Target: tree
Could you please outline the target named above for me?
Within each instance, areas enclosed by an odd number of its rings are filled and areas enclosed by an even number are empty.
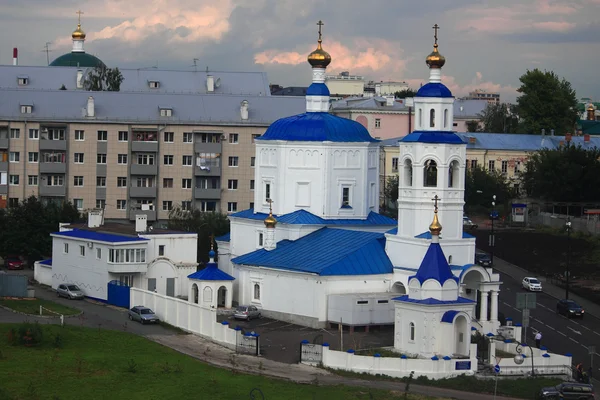
[[[413,97],[418,93],[410,88],[408,88],[400,91],[395,92],[394,94],[395,98],[399,99],[403,99]]]
[[[513,105],[505,103],[493,104],[488,103],[482,113],[479,114],[480,120],[483,126],[482,132],[493,133],[516,133],[518,129],[518,118],[515,112],[515,108]]]
[[[559,78],[554,72],[548,71],[543,72],[536,68],[528,71],[520,77],[521,85],[517,91],[522,94],[517,98],[517,112],[520,118],[519,132],[539,135],[543,128],[549,134],[553,128],[557,135],[562,135],[573,130],[578,117],[577,112],[578,101],[575,92],[568,81]]]
[[[525,170],[521,174],[521,179],[528,196],[549,201],[582,202],[597,202],[600,197],[600,149],[595,147],[590,149],[572,145],[568,145],[555,149],[543,149],[531,155],[525,165]]]
[[[124,79],[118,68],[108,68],[105,66],[97,66],[87,74],[84,84],[84,89],[90,91],[120,91],[120,85]]]
[[[230,225],[226,214],[215,212],[205,212],[195,209],[189,211],[183,210],[179,207],[176,207],[170,211],[168,225],[170,229],[188,232],[194,232],[198,234],[198,251],[197,258],[198,262],[207,262],[211,243],[210,236],[214,234],[217,237],[225,234],[230,231]]]
[[[399,192],[399,176],[397,175],[387,176],[383,193],[384,196],[383,201],[383,207],[382,213],[393,218],[397,218],[397,203]]]
[[[504,207],[504,213],[508,212],[511,200],[516,195],[515,191],[510,185],[507,179],[500,173],[496,171],[488,171],[478,165],[477,167],[466,170],[465,191],[465,197],[466,209],[470,212],[487,214],[491,209],[492,196],[497,195],[496,204],[501,211]]]
[[[480,121],[474,120],[470,120],[472,121],[467,121],[466,124],[467,132],[478,132],[480,131],[479,128]]]

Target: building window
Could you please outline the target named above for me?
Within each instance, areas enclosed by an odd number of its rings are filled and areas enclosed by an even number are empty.
[[[69,245],[68,243],[64,243],[63,249],[63,253],[68,254],[69,250]]]
[[[409,158],[404,161],[404,180],[403,184],[408,187],[412,187],[413,183],[413,167],[412,162]],[[395,201],[397,199],[391,199]]]
[[[255,188],[255,180],[250,180],[250,190],[252,190],[252,192]]]
[[[31,186],[38,186],[38,175],[29,175],[28,178],[28,185]]]
[[[12,128],[14,129],[10,129],[10,139],[19,139],[20,137],[20,129],[16,129]]]
[[[150,81],[148,82],[149,88],[157,89],[161,86],[160,85],[159,81]]]
[[[64,176],[62,175],[50,175],[48,176],[47,177],[47,186],[63,186],[64,184]]]
[[[9,198],[8,205],[10,207],[18,207],[19,205],[19,199],[17,198]]]
[[[228,212],[237,212],[237,202],[228,202]]]
[[[375,128],[379,129],[381,126],[381,119],[377,118],[375,120]]]
[[[236,179],[232,179],[228,180],[228,189],[231,190],[237,190],[238,188],[238,180]]]
[[[443,122],[444,129],[445,128],[447,128],[448,124],[448,109],[444,109]]]
[[[260,301],[261,297],[260,298],[261,294],[260,285],[259,283],[255,283],[253,289],[253,300]]]
[[[434,109],[430,109],[430,127],[435,127],[435,111]]]
[[[504,160],[501,163],[501,170],[502,174],[507,174],[508,168],[508,161]]]
[[[514,174],[517,175],[520,171],[520,161],[516,161],[514,165]]]
[[[192,143],[193,139],[193,133],[191,132],[184,132],[183,135],[183,142],[186,143]]]
[[[237,133],[230,133],[229,136],[229,143],[232,144],[238,144],[239,142],[239,134]]]
[[[269,183],[265,183],[265,202],[268,202],[269,199],[271,199],[271,184]]]
[[[171,117],[172,115],[172,109],[168,108],[161,108],[160,111],[160,116],[163,117]]]
[[[126,200],[117,200],[117,210],[125,210],[126,208]]]
[[[117,187],[118,187],[122,188],[127,186],[127,177],[117,177]]]
[[[83,130],[75,130],[74,134],[75,136],[75,141],[84,141],[85,133]]]
[[[15,186],[19,185],[19,175],[9,175],[9,185],[11,185]]]
[[[163,188],[173,188],[173,178],[163,178]]]
[[[62,141],[65,140],[65,130],[63,129],[48,129],[47,135],[48,135],[47,139],[50,140],[58,140]],[[42,135],[42,139],[44,139],[44,135]]]
[[[173,165],[173,161],[174,159],[173,155],[164,155],[163,158],[163,164],[166,165]]]
[[[228,163],[229,167],[238,167],[238,163],[239,159],[237,156],[230,156],[228,160],[229,164]]]
[[[146,261],[145,254],[146,256],[146,249],[109,249],[108,261],[111,263],[145,263]],[[130,276],[123,276],[120,278],[125,278],[129,283],[133,283],[133,278]]]
[[[165,245],[159,245],[159,250],[158,255],[160,256],[164,256],[165,254]]]
[[[458,187],[459,179],[459,170],[460,170],[458,161],[455,160],[450,163],[448,173],[448,187],[450,188],[454,188]]]
[[[350,187],[348,186],[344,186],[342,187],[341,200],[341,208],[351,208],[351,198]]]
[[[181,209],[184,211],[191,211],[192,209],[192,202],[188,200],[189,201],[182,201]]]
[[[252,209],[254,209],[254,202],[250,202],[249,204],[249,208]]]
[[[250,164],[251,167],[255,167],[255,157],[253,157],[255,156],[251,157]]]
[[[127,142],[128,140],[128,131],[119,131],[118,134],[118,141],[123,142]]]
[[[167,143],[173,143],[174,141],[174,132],[164,132],[163,134],[164,142]]]
[[[97,187],[106,187],[106,177],[102,176],[98,176],[97,179]]]
[[[477,168],[477,161],[479,160],[475,159],[473,160],[471,160],[470,163],[471,169],[473,169]]]
[[[138,177],[137,180],[137,187],[141,187],[148,188],[154,187],[154,178],[150,177]]]
[[[39,153],[37,152],[29,152],[28,154],[28,158],[30,163],[38,163],[39,161]]]
[[[82,176],[74,176],[74,186],[76,187],[80,187],[84,186],[84,177]]]
[[[488,172],[489,170],[491,172],[495,170],[495,160],[489,160],[488,163]]]
[[[39,129],[29,129],[29,139],[32,140],[39,140]]]
[[[32,112],[32,106],[30,105],[21,105],[21,114],[31,114]]]
[[[396,173],[397,171],[398,173],[398,159],[397,157],[393,157],[392,160],[392,172]]]
[[[190,178],[186,178],[182,179],[182,188],[185,189],[191,189],[192,187],[192,179]]]
[[[79,245],[80,255],[80,256],[84,257],[85,255],[85,246],[83,245]]]
[[[155,158],[154,154],[138,154],[137,159],[137,164],[140,165],[154,165],[155,163]]]
[[[107,141],[107,131],[98,131],[97,134],[97,140],[100,141]]]
[[[96,208],[99,209],[103,209],[105,208],[106,200],[104,199],[96,199]]]
[[[83,164],[84,162],[84,153],[74,153],[74,163],[79,164]]]
[[[102,258],[102,249],[100,248],[96,248],[96,258],[97,260],[101,260]]]
[[[162,203],[162,207],[163,211],[171,211],[173,207],[172,206],[172,201],[163,201]]]
[[[433,160],[426,160],[424,168],[424,187],[437,187],[437,163]]]
[[[20,86],[24,86],[28,85],[28,77],[19,77],[18,80],[18,85]]]
[[[98,153],[97,156],[97,164],[106,164],[107,162],[107,155],[103,153]]]
[[[128,156],[127,154],[118,154],[118,164],[125,165],[127,164]]]
[[[410,322],[409,325],[409,335],[410,341],[414,341],[415,339],[415,324],[412,322]]]
[[[84,203],[83,199],[73,199],[73,203],[76,208],[81,211],[84,207]]]
[[[9,162],[13,163],[17,163],[20,162],[20,152],[9,152]]]
[[[190,155],[185,155],[183,156],[182,157],[182,165],[185,166],[192,166],[192,156]]]

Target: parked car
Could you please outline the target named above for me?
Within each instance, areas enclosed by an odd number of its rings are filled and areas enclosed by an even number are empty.
[[[541,292],[542,290],[542,285],[540,281],[536,278],[532,277],[525,277],[522,282],[522,285],[524,289],[531,291],[537,291]]]
[[[236,319],[240,319],[249,321],[252,319],[256,318],[260,318],[261,316],[260,310],[255,306],[238,306],[235,313],[234,314],[234,318]]]
[[[60,284],[56,290],[58,297],[65,297],[71,299],[71,300],[76,299],[84,299],[85,295],[81,289],[77,285],[73,284]]]
[[[595,400],[595,393],[593,385],[573,382],[564,382],[552,387],[545,387],[540,390],[539,399],[557,399]]]
[[[149,323],[158,323],[159,319],[151,309],[147,307],[141,306],[135,306],[129,310],[128,315],[129,319],[133,321],[138,321],[142,324]]]
[[[7,269],[10,270],[21,270],[24,268],[24,264],[22,260],[21,260],[19,256],[11,255],[12,256],[7,256],[4,260],[4,264]]]
[[[469,217],[465,216],[463,216],[463,227],[469,229],[477,229],[478,227],[478,225],[472,221]]]
[[[475,257],[475,263],[480,265],[484,267],[490,267],[492,266],[492,262],[491,257],[487,253],[481,252],[476,252]]]
[[[561,314],[569,318],[574,317],[579,317],[583,318],[584,314],[583,308],[573,300],[566,299],[558,300],[556,309],[557,313]]]

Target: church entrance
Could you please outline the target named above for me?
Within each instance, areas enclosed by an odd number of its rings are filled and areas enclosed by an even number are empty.
[[[192,286],[192,301],[193,303],[198,304],[199,298],[199,292],[198,285],[194,283]]]
[[[466,316],[461,314],[456,317],[454,323],[454,329],[455,345],[454,354],[467,356],[469,352],[470,341],[469,326]]]
[[[218,295],[217,306],[220,307],[225,307],[226,305],[227,290],[225,286],[221,286],[218,290]]]

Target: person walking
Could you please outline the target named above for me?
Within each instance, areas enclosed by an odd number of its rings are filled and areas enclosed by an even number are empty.
[[[542,335],[540,331],[538,331],[535,336],[536,347],[539,349],[541,346]]]
[[[582,382],[583,380],[583,365],[584,364],[580,363],[576,366],[577,373],[577,377],[576,378],[578,382]]]

